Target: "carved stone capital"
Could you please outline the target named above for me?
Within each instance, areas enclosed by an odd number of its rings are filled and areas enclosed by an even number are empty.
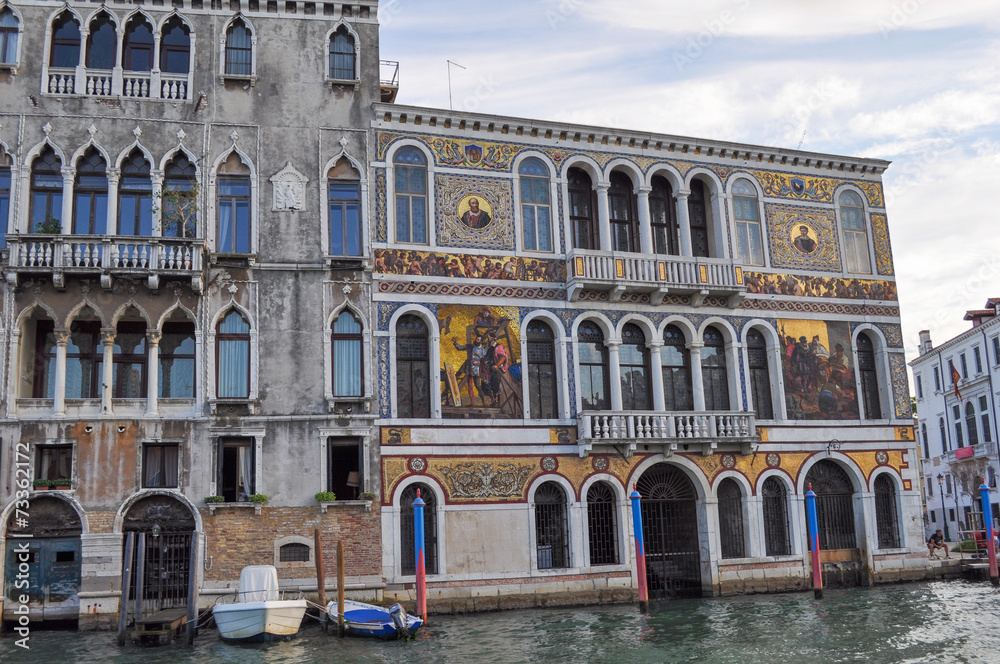
[[[117,330],[114,328],[101,328],[101,337],[103,345],[112,345],[116,338],[117,334]]]
[[[147,341],[152,345],[158,345],[162,338],[162,332],[150,330],[146,334]]]
[[[53,331],[53,334],[56,340],[56,344],[60,346],[66,346],[71,336],[70,330],[63,328],[58,328]]]

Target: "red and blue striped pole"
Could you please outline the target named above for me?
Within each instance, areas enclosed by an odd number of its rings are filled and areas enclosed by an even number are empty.
[[[820,553],[817,512],[816,503],[817,494],[812,490],[812,485],[810,482],[806,496],[807,517],[811,554],[814,595],[817,600],[823,598],[823,587],[822,570],[820,560]]]
[[[984,527],[986,531],[987,548],[989,560],[990,580],[994,587],[1000,586],[1000,576],[998,576],[997,553],[994,538],[994,526],[992,516],[992,510],[989,490],[984,477],[983,482],[980,487]]]
[[[630,496],[632,507],[633,524],[636,555],[636,562],[639,590],[640,610],[645,611],[648,606],[648,589],[644,543],[642,518],[640,502],[642,498],[633,484],[633,491]]]
[[[424,508],[426,504],[420,496],[420,491],[418,487],[416,498],[413,503],[414,513],[414,531],[416,574],[416,607],[417,613],[423,620],[426,625],[427,619],[425,561]]]

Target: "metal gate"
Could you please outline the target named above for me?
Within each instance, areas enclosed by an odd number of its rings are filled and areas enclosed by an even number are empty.
[[[136,533],[136,543],[131,566],[132,573],[129,592],[130,606],[134,606],[135,598],[142,594],[142,615],[148,615],[165,609],[187,607],[188,583],[189,579],[192,532],[179,533]]]
[[[436,524],[436,501],[434,492],[427,486],[423,484],[413,484],[404,489],[400,501],[400,517],[401,574],[406,575],[414,575],[416,568],[414,533],[414,517],[412,504],[416,497],[417,488],[421,489],[421,498],[426,504],[424,511],[424,522],[425,574],[438,574]]]
[[[641,504],[646,552],[647,581],[651,599],[683,596],[700,596],[702,592],[700,551],[697,526],[696,493],[691,481],[677,468],[665,463],[656,465],[642,475],[637,484],[637,489],[643,498]]]

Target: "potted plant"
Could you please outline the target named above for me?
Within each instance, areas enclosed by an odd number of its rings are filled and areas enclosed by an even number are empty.
[[[335,492],[326,491],[322,491],[315,494],[315,499],[319,502],[333,502],[337,500]]]
[[[268,502],[268,497],[263,494],[252,494],[249,498],[250,502],[263,506]]]
[[[204,499],[207,504],[216,504],[225,502],[224,496],[214,495],[213,496],[209,496]]]
[[[52,481],[48,479],[35,479],[33,482],[33,487],[37,490],[48,490],[52,485]]]
[[[72,487],[72,480],[67,478],[58,478],[52,481],[52,485],[55,489],[60,490],[70,490]]]
[[[376,494],[369,491],[367,491],[360,494],[359,499],[367,501],[374,501],[376,498]]]

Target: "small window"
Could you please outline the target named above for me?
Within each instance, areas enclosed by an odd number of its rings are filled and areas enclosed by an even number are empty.
[[[926,477],[926,485],[927,493],[928,497],[934,497],[934,483],[931,477]]]
[[[80,235],[105,235],[107,231],[107,213],[109,184],[107,174],[107,165],[101,154],[94,148],[90,148],[77,163],[74,193],[74,216],[73,233]]]
[[[356,80],[356,61],[355,40],[342,26],[331,37],[329,44],[329,75],[331,79],[338,80],[352,81]]]
[[[844,191],[839,198],[842,228],[843,228],[847,272],[871,274],[867,234],[863,203],[861,198],[855,191]]]
[[[921,435],[923,444],[923,448],[924,458],[930,458],[929,442],[928,433],[927,429],[926,424],[921,424]]]
[[[524,160],[519,168],[519,176],[523,238],[524,249],[532,251],[552,252],[552,230],[549,169],[542,160],[533,157]]]
[[[1000,336],[992,338],[993,355],[994,359],[994,365],[1000,365]]]
[[[328,443],[327,491],[335,493],[337,500],[356,500],[362,491],[361,460],[362,444],[358,438],[344,438],[330,437]]]
[[[0,11],[0,64],[12,65],[16,63],[19,34],[19,21],[13,12],[9,8],[5,7]]]
[[[729,410],[730,405],[729,396],[728,370],[725,346],[725,340],[721,332],[715,326],[710,326],[705,329],[704,336],[704,346],[702,350],[702,370],[704,386],[705,408],[710,411],[716,410],[723,411]]]
[[[962,424],[962,415],[960,406],[954,405],[952,409],[953,410],[954,426],[957,447],[959,448],[964,447],[964,436]]]
[[[56,551],[54,563],[73,563],[75,560],[75,551],[71,550],[67,551]]]
[[[178,470],[179,448],[178,444],[144,444],[143,449],[142,470],[143,488],[178,488]]]
[[[251,252],[251,230],[250,226],[251,194],[251,183],[249,177],[218,177],[218,219],[217,252],[222,253],[246,254]]]
[[[217,395],[219,399],[234,398],[249,398],[250,362],[250,325],[239,312],[232,310],[218,324],[216,340],[217,362]]]
[[[941,391],[942,387],[941,386],[941,381],[939,369],[936,367],[933,368],[934,384],[936,393]]]
[[[982,434],[983,442],[987,443],[992,442],[992,435],[989,412],[988,413],[989,401],[987,396],[980,396],[978,400],[980,415],[982,426]]]
[[[37,445],[36,450],[35,479],[46,479],[51,480],[72,478],[73,464],[73,445]]]
[[[281,546],[279,550],[279,562],[285,563],[290,562],[311,562],[311,549],[307,544],[299,543],[290,543]]]
[[[395,241],[402,243],[426,244],[428,240],[427,230],[427,162],[423,152],[413,147],[405,147],[396,152],[393,161],[395,196]]]
[[[997,488],[997,474],[995,469],[993,466],[989,466],[987,470],[988,476],[988,486],[991,488]]]
[[[217,494],[223,496],[226,502],[248,502],[250,496],[256,493],[255,486],[255,448],[252,439],[238,439],[221,439],[219,444]]]
[[[962,379],[968,380],[968,368],[966,354],[963,352],[960,356],[960,362]]]
[[[968,434],[968,441],[970,446],[975,445],[979,443],[977,420],[974,403],[968,402],[965,407],[966,427]]]
[[[738,260],[747,265],[754,265],[759,266],[764,264],[762,240],[757,191],[749,180],[741,178],[735,181],[732,186],[734,211],[736,221],[737,239],[737,252]]]
[[[161,41],[161,61],[160,66],[163,73],[176,74],[188,74],[190,66],[190,58],[191,42],[189,29],[179,17],[173,16],[164,26]]]
[[[50,53],[49,66],[56,68],[76,68],[80,63],[81,37],[80,25],[71,12],[65,11],[58,16],[53,24],[51,49]]]
[[[918,375],[916,377],[916,381],[917,395],[918,399],[923,399],[922,376]]]
[[[946,432],[946,427],[944,418],[939,418],[939,433],[943,452],[946,453],[949,449]]]
[[[138,72],[148,72],[152,70],[155,41],[152,27],[144,17],[137,15],[127,24],[125,36],[123,55],[123,67],[125,71]],[[165,42],[162,48],[166,49]]]
[[[235,76],[252,76],[253,49],[252,36],[249,28],[242,18],[236,18],[227,30],[225,52],[225,74]]]
[[[980,347],[976,346],[973,349],[973,353],[975,370],[977,375],[982,373],[983,369],[982,362],[982,357]]]
[[[344,311],[336,319],[332,327],[333,397],[361,397],[363,390],[363,348],[362,325],[352,313]]]

